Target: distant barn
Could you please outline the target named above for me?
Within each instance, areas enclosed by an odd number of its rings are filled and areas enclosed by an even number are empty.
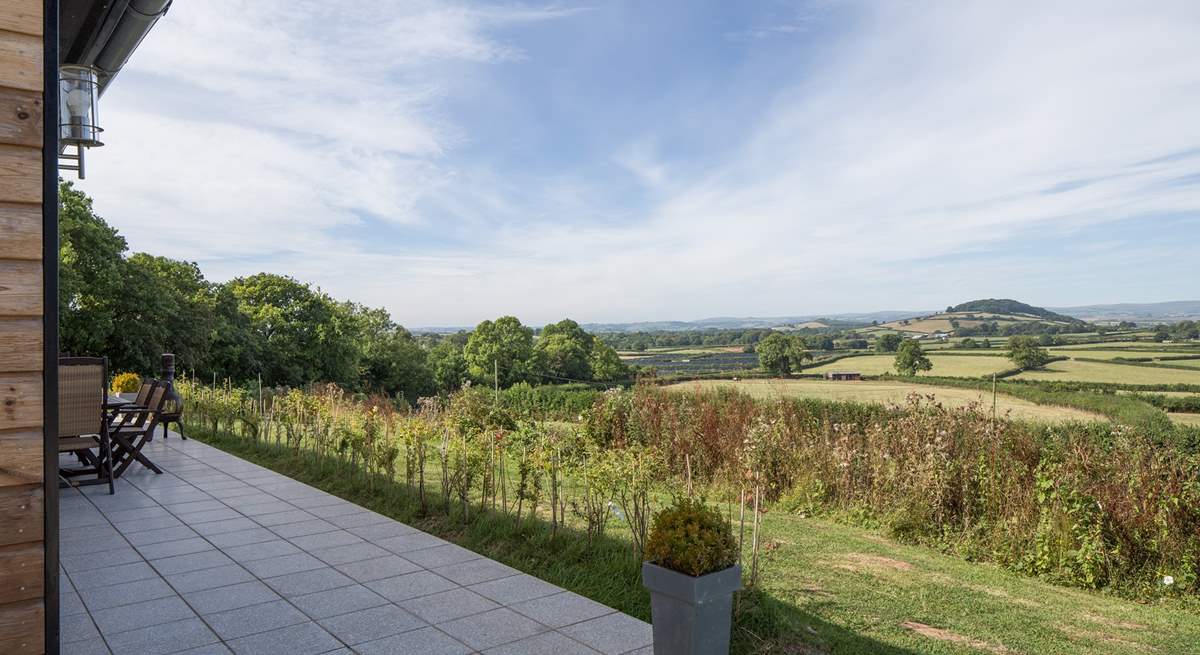
[[[825,373],[825,379],[830,380],[842,381],[857,380],[862,380],[861,372],[851,371],[831,371]]]

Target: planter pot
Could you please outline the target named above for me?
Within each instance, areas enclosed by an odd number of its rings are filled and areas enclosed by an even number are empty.
[[[696,577],[670,570],[648,562],[643,562],[643,584],[651,593],[654,655],[724,655],[728,654],[731,631],[732,594],[741,588],[741,566],[737,565],[723,570]]]

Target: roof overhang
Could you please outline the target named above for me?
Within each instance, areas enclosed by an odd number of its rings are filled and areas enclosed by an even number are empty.
[[[168,11],[172,0],[61,0],[59,11],[59,40],[60,64],[74,64],[90,66],[99,71],[100,93],[105,90],[158,19]]]

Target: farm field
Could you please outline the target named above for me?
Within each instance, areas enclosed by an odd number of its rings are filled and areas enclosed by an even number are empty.
[[[1071,348],[1049,348],[1048,351],[1054,356],[1065,356],[1073,358],[1081,357],[1095,359],[1138,358],[1151,358],[1171,356],[1179,356],[1186,353],[1158,350],[1148,351],[1125,349],[1085,349],[1077,347]]]
[[[1200,414],[1190,413],[1171,413],[1169,415],[1174,422],[1183,425],[1200,427]]]
[[[1134,366],[1122,364],[1069,360],[1049,363],[1044,370],[1025,371],[1015,376],[1014,379],[1093,382],[1141,385],[1166,384],[1200,384],[1200,367],[1196,371],[1150,366]]]
[[[925,374],[949,377],[979,377],[1013,368],[1012,362],[1002,357],[980,356],[950,356],[940,357],[931,352],[929,356],[934,368]],[[856,371],[866,375],[876,375],[894,373],[893,366],[895,359],[895,354],[882,354],[859,356],[842,359],[833,363],[804,368],[804,373],[824,373],[830,371]]]
[[[1162,364],[1172,366],[1182,366],[1184,367],[1200,369],[1200,359],[1188,359],[1184,360],[1174,360],[1158,361],[1153,363]]]
[[[682,392],[720,388],[732,388],[759,399],[786,397],[803,397],[831,400],[902,404],[910,393],[933,395],[943,404],[957,407],[980,401],[990,408],[991,397],[976,390],[896,382],[878,382],[872,381],[840,382],[804,379],[755,379],[751,380],[710,380],[686,382],[670,385],[668,389]],[[1041,405],[1001,394],[997,398],[997,407],[1000,414],[1011,413],[1012,418],[1048,422],[1070,420],[1086,421],[1103,419],[1103,417],[1082,411],[1058,406]]]

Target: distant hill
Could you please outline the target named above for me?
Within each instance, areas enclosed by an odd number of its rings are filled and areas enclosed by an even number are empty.
[[[957,313],[966,312],[1034,316],[1053,322],[1074,323],[1084,322],[1077,318],[1054,312],[1044,308],[1037,307],[1011,299],[980,299],[959,304],[948,309],[948,313]]]
[[[1154,303],[1122,303],[1048,308],[1054,311],[1059,312],[1094,322],[1104,322],[1131,321],[1145,325],[1161,323],[1172,323],[1184,320],[1200,320],[1200,299],[1190,301],[1173,301]]]

